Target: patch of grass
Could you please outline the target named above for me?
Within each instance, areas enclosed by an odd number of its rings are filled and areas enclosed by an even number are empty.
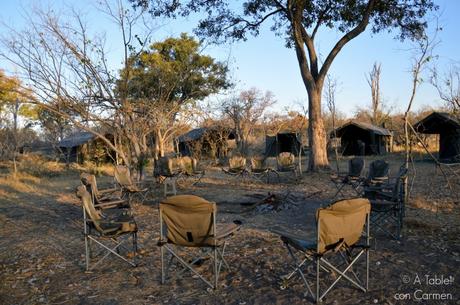
[[[54,177],[60,175],[65,169],[65,165],[61,163],[54,161],[50,161],[46,159],[41,156],[32,154],[24,155],[20,158],[18,165],[18,172],[25,173],[37,177]]]

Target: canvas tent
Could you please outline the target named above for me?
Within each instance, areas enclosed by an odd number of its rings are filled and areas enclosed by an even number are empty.
[[[294,154],[294,155],[298,155],[301,148],[301,138],[300,134],[294,132],[290,132],[286,131],[287,132],[280,132],[275,135],[266,135],[265,146],[265,156],[269,157],[278,155],[282,152],[290,152]]]
[[[60,141],[58,145],[60,149],[64,152],[66,162],[82,162],[88,159],[93,160],[97,162],[102,161],[109,161],[114,159],[114,152],[107,147],[106,143],[99,139],[92,133],[84,131],[86,132],[77,132],[67,137]],[[112,137],[108,134],[104,135],[109,138]]]
[[[340,139],[342,153],[344,156],[355,155],[377,155],[384,154],[391,151],[392,133],[387,129],[367,123],[355,121],[351,121],[331,132],[330,137],[332,138],[336,137]]]
[[[447,113],[438,112],[434,112],[429,115],[414,125],[414,129],[418,132],[426,134],[439,134],[439,159],[446,161],[458,161],[460,158],[460,121],[453,116]]]
[[[177,138],[177,149],[181,156],[188,156],[205,155],[210,156],[210,152],[212,151],[211,146],[216,148],[216,157],[222,157],[226,156],[228,147],[228,140],[235,140],[235,133],[231,128],[216,126],[214,127],[204,127],[193,129]]]

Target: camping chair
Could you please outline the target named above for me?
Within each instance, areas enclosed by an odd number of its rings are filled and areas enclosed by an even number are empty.
[[[195,179],[194,183],[193,181],[193,185],[194,185],[200,182],[205,173],[205,169],[199,169],[198,167],[198,163],[197,159],[187,156],[185,156],[180,158],[180,165],[183,173],[185,177],[190,177]]]
[[[265,178],[267,183],[271,182],[270,181],[270,173],[274,173],[278,180],[279,182],[279,175],[277,171],[266,165],[266,158],[262,157],[254,157],[250,159],[251,165],[249,173],[250,176],[255,178],[260,181],[263,182],[264,178]]]
[[[281,152],[277,157],[277,171],[280,172],[294,172],[296,179],[298,175],[298,170],[297,165],[295,161],[295,155],[289,152]]]
[[[327,207],[318,209],[316,215],[317,234],[316,241],[308,241],[300,237],[280,232],[274,232],[279,234],[294,263],[294,270],[289,274],[283,277],[284,287],[298,273],[308,292],[318,304],[342,278],[366,293],[368,289],[369,271],[369,216],[371,208],[369,200],[361,198],[338,201]],[[313,292],[302,269],[312,262],[316,264],[316,293]],[[321,270],[338,275],[333,282],[322,291],[320,286]],[[356,263],[364,253],[366,257],[365,284],[354,268]],[[344,261],[341,266],[334,265],[334,257]],[[294,251],[301,253],[303,257],[300,263]],[[366,226],[363,243],[358,243],[362,237],[364,228]]]
[[[155,163],[154,172],[154,176],[158,178],[158,181],[164,185],[164,195],[165,197],[170,194],[175,195],[177,194],[177,189],[176,187],[177,183],[177,179],[182,176],[183,170],[181,164],[181,160],[178,158],[171,158],[166,156],[158,159]],[[169,185],[171,187],[171,191],[168,190]]]
[[[336,185],[337,191],[333,197],[334,199],[337,198],[338,194],[342,192],[343,188],[348,185],[352,187],[355,192],[359,195],[361,194],[360,188],[362,184],[363,180],[362,174],[364,170],[365,164],[364,158],[356,157],[348,160],[348,173],[344,174],[339,173],[331,176],[331,181]]]
[[[405,195],[404,190],[404,181],[406,180],[408,171],[404,164],[402,165],[397,175],[392,182],[391,179],[388,183],[375,186],[367,186],[364,190],[364,196],[370,200],[372,208],[371,221],[374,227],[395,239],[398,240],[402,237],[401,233],[403,225],[403,221],[405,214],[405,204],[404,199]],[[395,226],[395,232],[391,229]]]
[[[91,194],[92,200],[96,209],[117,208],[129,208],[129,203],[125,200],[120,198],[120,196],[115,194],[120,189],[115,188],[100,190],[98,188],[96,178],[93,174],[83,173],[80,176],[81,183],[86,187],[87,191]]]
[[[248,173],[246,169],[246,158],[245,158],[241,156],[234,156],[229,159],[229,166],[227,169],[223,168],[222,169],[223,172],[232,176],[237,177],[242,177],[246,174]]]
[[[125,213],[120,213],[110,219],[99,210],[95,209],[90,193],[87,191],[85,186],[82,185],[77,188],[77,196],[81,199],[83,208],[84,235],[85,241],[85,254],[86,270],[89,271],[93,269],[111,254],[112,254],[131,265],[135,267],[136,265],[133,260],[130,260],[120,255],[119,250],[124,247],[130,236],[132,240],[133,253],[137,253],[137,225],[133,217]],[[108,252],[100,258],[94,264],[90,265],[91,251],[91,242],[95,243]],[[108,242],[114,243],[111,246]]]
[[[180,273],[188,270],[212,288],[216,290],[218,283],[218,279],[221,268],[224,266],[229,270],[229,266],[224,257],[228,238],[234,235],[240,228],[241,223],[236,223],[221,226],[217,230],[216,219],[216,214],[217,210],[216,203],[208,201],[200,197],[189,195],[176,195],[168,198],[160,202],[159,206],[160,224],[160,237],[158,244],[161,250],[161,281],[164,285],[166,276],[165,261],[165,249],[171,256],[169,266],[175,258],[184,268]],[[176,251],[180,247],[185,247],[188,251],[192,248],[198,248],[201,250],[208,250],[208,254],[213,264],[213,281],[207,279],[194,268],[196,264],[203,261],[203,257],[195,258],[190,261],[180,256]]]
[[[388,182],[389,176],[389,165],[386,161],[382,160],[376,160],[372,162],[371,162],[369,166],[369,170],[368,175],[364,182],[364,186],[377,186],[382,184]]]
[[[123,165],[116,165],[114,172],[115,180],[120,187],[122,192],[122,198],[127,197],[129,204],[135,196],[139,195],[141,203],[145,201],[147,194],[149,188],[140,188],[138,183],[135,183],[132,181],[130,171],[128,167]]]

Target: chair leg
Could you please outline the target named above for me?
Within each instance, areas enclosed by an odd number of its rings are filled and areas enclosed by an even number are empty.
[[[86,271],[89,271],[90,251],[90,246],[89,242],[90,242],[87,235],[85,235],[85,255]]]
[[[160,246],[161,258],[161,283],[164,284],[165,282],[165,274],[164,257],[164,247],[162,246]]]
[[[320,294],[320,259],[319,257],[315,257],[316,263],[316,302],[318,305],[321,301]]]
[[[218,287],[218,275],[219,277],[218,270],[218,258],[217,247],[214,247],[214,271],[215,275],[214,284],[214,289],[217,289]]]
[[[133,246],[133,250],[135,255],[136,255],[138,251],[137,238],[137,233],[135,232],[134,231],[132,236]]]
[[[369,248],[367,248],[366,251],[366,291],[370,290],[369,289]]]

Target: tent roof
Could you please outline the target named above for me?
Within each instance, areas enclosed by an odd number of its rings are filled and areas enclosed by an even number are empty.
[[[372,124],[358,121],[357,121],[352,120],[347,123],[336,129],[335,133],[339,138],[344,133],[347,128],[351,126],[355,126],[361,129],[371,131],[378,135],[386,136],[390,136],[393,134],[389,130]],[[331,132],[331,136],[333,136],[334,132]]]
[[[197,128],[193,129],[177,138],[178,142],[185,142],[194,141],[199,139],[205,135],[208,132],[218,131],[220,127],[199,127],[201,128]],[[223,128],[230,133],[228,134],[230,135],[234,133],[235,132],[231,129],[226,127],[221,127]]]
[[[95,135],[89,132],[77,132],[68,137],[65,138],[59,142],[59,147],[69,148],[79,146],[92,140],[97,137]]]
[[[441,133],[444,131],[450,131],[460,129],[460,123],[458,119],[452,115],[448,113],[442,112],[434,112],[429,115],[415,124],[414,128],[417,132],[429,134],[436,134]]]
[[[193,129],[186,133],[178,137],[178,141],[181,142],[185,142],[192,141],[196,140],[200,138],[204,135],[207,130],[207,128],[201,127],[203,128],[199,128]]]

